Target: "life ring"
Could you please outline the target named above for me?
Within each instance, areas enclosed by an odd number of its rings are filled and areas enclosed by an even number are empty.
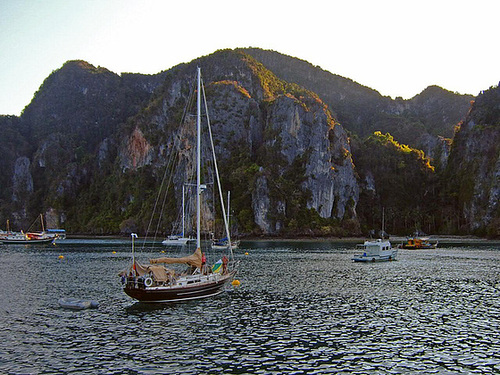
[[[147,276],[144,280],[144,285],[147,287],[151,287],[153,283],[153,282],[152,278],[148,276],[148,278]]]

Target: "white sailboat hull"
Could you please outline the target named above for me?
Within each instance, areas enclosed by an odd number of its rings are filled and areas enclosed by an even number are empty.
[[[162,242],[163,245],[174,246],[182,246],[193,242],[194,240],[190,238],[181,237],[179,238],[168,238],[163,241]]]

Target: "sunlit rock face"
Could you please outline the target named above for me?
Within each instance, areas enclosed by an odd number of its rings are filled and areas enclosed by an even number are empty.
[[[130,169],[136,169],[151,163],[153,149],[144,136],[141,130],[135,127],[130,137],[126,138],[120,151],[121,166],[123,170]]]
[[[313,208],[324,218],[332,218],[343,219],[349,205],[354,208],[358,198],[359,190],[350,153],[350,146],[344,129],[331,118],[324,107],[320,102],[312,102],[307,105],[285,95],[277,100],[269,112],[268,121],[277,138],[265,140],[268,144],[273,145],[279,142],[279,150],[290,166],[298,158],[305,156],[304,161],[304,171],[296,171],[304,174],[301,188],[310,192],[310,198],[307,203],[308,208]]]
[[[208,57],[202,72],[216,151],[225,173],[235,167],[233,160],[245,156],[250,164],[255,164],[258,170],[247,188],[251,195],[251,207],[254,222],[263,233],[276,234],[285,226],[283,219],[295,209],[293,199],[286,195],[296,194],[304,209],[315,209],[322,218],[356,218],[355,207],[358,200],[358,188],[347,135],[341,125],[336,122],[326,105],[314,94],[302,88],[296,87],[290,93],[284,88],[286,84],[250,58],[242,54],[222,52]],[[180,150],[182,155],[180,162],[186,168],[192,168],[193,161],[187,154],[194,146],[194,120],[187,117],[192,123],[192,130],[179,130],[178,115],[183,104],[187,102],[190,90],[189,83],[194,71],[191,67],[180,67],[178,73],[168,77],[158,97],[157,106],[151,109],[147,116],[141,116],[134,130],[122,141],[119,156],[122,169],[137,168],[149,164],[159,168],[174,150]],[[182,172],[176,172],[173,181],[180,187],[184,178]],[[211,64],[211,59],[218,60],[219,64]],[[274,92],[272,87],[280,87]]]
[[[305,194],[307,198],[307,208],[316,210],[321,217],[343,219],[349,210],[350,217],[355,217],[355,207],[358,200],[359,190],[354,171],[354,166],[351,158],[349,141],[344,130],[332,117],[326,106],[314,95],[296,97],[288,94],[278,95],[271,100],[261,101],[267,94],[254,85],[250,87],[225,86],[225,91],[220,91],[213,115],[219,142],[229,148],[232,143],[240,144],[260,161],[259,177],[255,180],[254,185],[249,187],[252,191],[252,205],[255,222],[264,233],[278,233],[283,226],[282,218],[292,210],[290,197],[279,196],[279,186],[281,179],[296,179],[301,181],[296,187],[298,194]],[[223,102],[229,108],[230,112],[220,110]],[[266,153],[264,158],[259,159],[263,149]],[[297,163],[297,170],[293,169]]]

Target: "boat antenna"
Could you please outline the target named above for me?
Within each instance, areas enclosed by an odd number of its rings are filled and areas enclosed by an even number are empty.
[[[386,238],[385,225],[385,207],[383,207],[382,210],[382,229],[380,235],[380,236],[382,240]]]

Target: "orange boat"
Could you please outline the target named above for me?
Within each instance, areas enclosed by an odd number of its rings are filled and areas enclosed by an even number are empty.
[[[399,248],[404,249],[412,249],[416,250],[421,249],[433,249],[437,247],[438,243],[438,242],[434,243],[430,243],[428,239],[427,238],[413,237],[408,237],[405,243],[399,244]]]

